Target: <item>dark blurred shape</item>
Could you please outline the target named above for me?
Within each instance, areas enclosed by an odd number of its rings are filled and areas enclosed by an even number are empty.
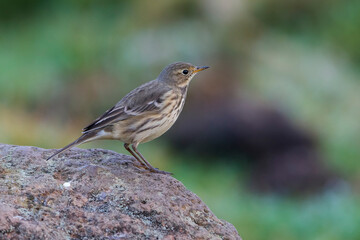
[[[178,151],[190,151],[197,154],[216,156],[212,159],[219,159],[224,160],[223,156],[229,156],[236,161],[242,161],[241,155],[249,159],[250,172],[250,185],[252,189],[263,192],[292,193],[303,193],[319,191],[328,185],[335,177],[323,164],[317,153],[315,140],[311,134],[294,123],[277,109],[268,104],[262,104],[248,97],[236,97],[231,87],[234,82],[228,73],[233,71],[224,65],[220,65],[218,71],[213,71],[211,76],[202,82],[203,86],[196,88],[195,98],[189,100],[185,111],[167,136]],[[209,158],[198,158],[208,160]]]
[[[20,20],[30,16],[37,12],[40,6],[44,4],[47,0],[36,0],[32,1],[22,0],[4,0],[0,1],[0,21]]]
[[[23,21],[27,19],[44,13],[48,14],[49,9],[56,8],[75,9],[79,11],[84,10],[88,10],[96,8],[102,11],[106,14],[110,14],[119,9],[127,5],[131,1],[123,1],[109,0],[105,1],[95,0],[80,0],[76,1],[68,0],[63,1],[41,0],[35,0],[31,1],[23,0],[2,0],[0,3],[0,22],[16,22]]]

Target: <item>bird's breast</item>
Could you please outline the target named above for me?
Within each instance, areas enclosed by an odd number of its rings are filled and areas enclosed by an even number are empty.
[[[134,136],[134,142],[144,143],[152,140],[162,135],[174,124],[178,117],[183,107],[185,101],[185,97],[179,96],[175,99],[174,98],[169,98],[164,101],[164,108],[156,114],[149,115],[147,119],[138,126],[142,126],[135,132],[136,136]]]

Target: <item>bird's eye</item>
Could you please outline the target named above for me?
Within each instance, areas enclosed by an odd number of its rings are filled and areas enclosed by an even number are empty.
[[[185,69],[185,71],[184,69],[182,73],[185,75],[187,75],[189,71]]]

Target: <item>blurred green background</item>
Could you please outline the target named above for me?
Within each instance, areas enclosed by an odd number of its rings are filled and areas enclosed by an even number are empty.
[[[165,136],[138,147],[153,165],[171,172],[206,203],[217,216],[232,223],[244,239],[360,239],[360,196],[359,192],[360,174],[360,1],[356,0],[270,0],[136,1],[107,1],[3,0],[0,4],[0,142],[19,145],[31,145],[46,148],[60,148],[79,136],[82,128],[114,104],[129,91],[139,85],[156,77],[164,66],[174,61],[185,61],[200,65],[210,65],[210,69],[196,77],[190,87],[188,100],[185,109],[192,105],[191,100],[208,78],[225,65],[230,69],[238,92],[279,109],[292,121],[316,136],[319,152],[325,160],[324,164],[341,178],[337,186],[310,194],[285,194],[253,192],[245,185],[249,173],[247,164],[227,160],[230,156],[209,161],[174,149],[167,140],[171,130]],[[127,154],[119,141],[100,141],[80,146],[105,148]],[[219,86],[228,84],[222,75],[217,74]]]

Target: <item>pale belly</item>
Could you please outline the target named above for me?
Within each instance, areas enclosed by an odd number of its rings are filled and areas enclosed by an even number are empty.
[[[166,132],[175,122],[176,121],[178,116],[175,116],[171,118],[168,117],[162,121],[161,125],[158,127],[144,131],[144,133],[138,134],[139,135],[135,138],[135,142],[143,143],[148,142],[160,136]]]
[[[178,117],[181,111],[185,101],[181,101],[181,106],[178,111],[173,111],[168,116],[160,117],[157,121],[151,122],[151,121],[144,125],[140,128],[136,132],[137,126],[141,125],[141,121],[146,121],[143,119],[138,122],[130,123],[126,121],[118,123],[116,127],[115,133],[116,132],[113,136],[113,138],[129,144],[142,143],[148,142],[162,135],[174,124]],[[129,125],[134,125],[134,131],[126,131],[129,129]]]

